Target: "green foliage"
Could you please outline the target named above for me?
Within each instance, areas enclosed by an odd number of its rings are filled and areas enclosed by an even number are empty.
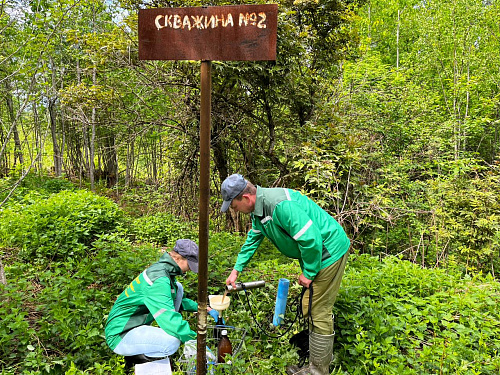
[[[378,169],[379,179],[365,191],[367,202],[357,205],[356,209],[358,233],[354,240],[360,245],[360,251],[375,255],[380,253],[405,256],[404,258],[424,265],[435,266],[458,262],[465,272],[476,272],[480,270],[497,274],[500,270],[497,256],[499,243],[497,238],[500,210],[497,197],[499,193],[498,184],[500,174],[497,167],[485,168],[478,160],[463,160],[455,163],[447,162],[439,163],[441,170],[449,169],[447,176],[431,177],[419,179],[411,178],[416,169],[409,169],[410,163],[406,160]]]
[[[112,366],[116,374],[124,373],[118,357],[109,358],[110,352],[104,341],[104,324],[109,310],[116,297],[130,281],[148,265],[157,259],[159,254],[156,249],[135,246],[118,234],[108,234],[101,237],[93,243],[93,256],[84,255],[78,260],[51,263],[45,271],[41,271],[29,264],[19,261],[9,260],[14,263],[6,268],[7,286],[0,286],[0,292],[5,303],[0,307],[0,312],[5,318],[0,323],[0,355],[2,359],[0,368],[13,369],[15,373],[63,373],[69,368],[70,373],[78,374],[79,368],[86,369],[80,373],[107,373]]]
[[[303,146],[299,155],[293,165],[293,173],[296,184],[300,184],[302,190],[319,205],[326,210],[331,212],[336,216],[338,221],[342,221],[340,215],[349,210],[349,206],[353,203],[351,199],[353,186],[358,186],[359,190],[363,191],[363,182],[359,172],[362,168],[361,153],[356,149],[360,143],[354,135],[344,133],[339,131],[329,124],[328,130],[321,132],[322,138],[312,145],[308,144]]]
[[[63,373],[66,375],[92,375],[96,374],[109,375],[125,375],[126,373],[124,366],[123,360],[118,357],[112,357],[106,362],[94,362],[92,366],[89,367],[84,370],[80,370],[74,362],[72,362],[69,368]]]
[[[64,177],[54,178],[43,174],[29,173],[23,178],[20,184],[16,188],[16,184],[21,177],[21,169],[15,171],[10,177],[6,178],[0,179],[0,201],[4,201],[6,199],[8,194],[10,194],[9,199],[4,203],[8,206],[14,202],[22,201],[26,195],[38,195],[42,197],[48,198],[51,194],[58,193],[62,191],[72,191],[76,190],[75,186]]]
[[[415,70],[407,67],[396,68],[385,60],[379,47],[366,50],[361,59],[344,63],[343,80],[338,87],[346,96],[335,101],[326,100],[316,105],[321,109],[313,120],[308,123],[308,136],[293,161],[293,168],[290,175],[292,186],[299,187],[343,224],[359,251],[373,255],[403,255],[406,259],[430,266],[459,262],[467,270],[498,273],[498,208],[497,201],[499,172],[498,163],[488,163],[486,155],[476,151],[482,148],[483,144],[471,146],[474,138],[485,129],[479,122],[484,120],[470,118],[464,121],[466,140],[456,136],[456,130],[447,114],[440,110],[442,103],[441,93],[415,78]],[[385,9],[380,2],[372,2],[371,8],[373,18],[398,14],[398,6],[404,8],[403,17],[413,17],[416,10],[407,4],[389,2],[391,7]],[[372,31],[379,30],[388,26],[374,21]],[[480,107],[474,113],[474,117],[483,110],[489,111],[488,107]],[[325,92],[334,89],[324,86]]]
[[[336,316],[335,373],[366,374],[472,373],[479,371],[485,374],[498,374],[500,364],[499,351],[500,316],[496,307],[500,300],[500,288],[490,276],[462,276],[461,268],[424,269],[412,263],[389,257],[382,262],[373,257],[352,255],[334,311]],[[86,251],[79,256],[51,262],[43,270],[13,254],[7,259],[6,270],[7,285],[0,285],[2,298],[0,328],[0,367],[3,374],[19,373],[34,374],[52,373],[81,374],[124,374],[123,359],[113,354],[106,345],[103,336],[106,316],[117,296],[129,282],[147,266],[158,259],[160,252],[153,246],[138,246],[131,238],[147,242],[169,243],[177,237],[184,237],[190,226],[163,214],[135,220],[132,238],[123,231],[113,231],[114,227],[94,236]],[[241,281],[266,280],[266,287],[247,292],[249,307],[245,293],[231,294],[231,306],[225,313],[226,322],[233,326],[247,329],[241,352],[234,356],[230,373],[250,373],[255,374],[284,373],[286,366],[297,362],[297,356],[289,346],[287,339],[301,327],[296,326],[285,336],[278,338],[295,318],[294,311],[286,310],[284,326],[272,328],[271,323],[279,278],[286,277],[291,281],[288,303],[291,308],[301,290],[295,281],[300,272],[297,262],[281,256],[269,241],[265,241],[241,277]],[[211,232],[209,247],[209,294],[219,294],[223,291],[225,279],[231,270],[245,237],[222,232]],[[189,273],[182,280],[187,297],[197,299],[197,275]],[[75,202],[85,199],[95,204],[95,196],[65,192],[54,195],[57,202],[71,196]],[[34,197],[32,204],[13,204],[6,211],[22,206],[25,210],[44,203]],[[159,240],[158,232],[172,232],[167,240]],[[185,314],[192,326],[196,326],[196,317]],[[477,188],[487,192],[486,186],[478,182]],[[455,201],[449,199],[443,204],[456,205]],[[178,362],[175,371],[182,373]],[[73,219],[73,226],[81,225]]]
[[[500,176],[495,173],[478,173],[475,178],[464,178],[461,171],[454,180],[435,180],[430,183],[429,192],[429,200],[434,208],[433,225],[429,228],[437,247],[436,251],[442,251],[436,256],[443,258],[450,254],[470,271],[491,270],[494,274],[500,271],[498,256],[500,245],[498,233],[500,232],[500,204],[498,198],[500,194]]]
[[[446,373],[469,374],[473,373],[496,374],[500,368],[498,329],[500,318],[496,305],[500,289],[495,280],[488,276],[464,277],[451,270],[435,270],[423,269],[414,264],[388,257],[381,263],[374,258],[363,256],[351,262],[335,307],[337,339],[334,351],[336,355],[335,364],[350,374],[403,374]]]
[[[165,245],[172,247],[177,239],[184,238],[196,240],[197,234],[192,224],[183,222],[176,216],[172,214],[161,212],[154,214],[140,217],[133,220],[130,224],[130,232],[137,241],[147,242]]]
[[[101,234],[114,231],[120,223],[123,215],[117,205],[109,200],[86,191],[62,191],[59,193],[51,195],[46,199],[39,195],[26,194],[21,201],[11,205],[0,213],[0,237],[2,241],[1,246],[17,248],[21,257],[25,260],[32,262],[52,260],[62,260],[82,257],[89,248],[90,244]]]

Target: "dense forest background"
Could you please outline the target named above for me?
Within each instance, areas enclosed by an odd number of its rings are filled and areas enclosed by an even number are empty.
[[[358,0],[279,1],[277,61],[273,62],[212,62],[211,188],[211,282],[220,285],[231,266],[248,224],[248,218],[220,213],[220,182],[236,171],[260,186],[285,186],[303,191],[333,215],[346,229],[352,241],[353,260],[347,271],[345,289],[339,298],[337,315],[344,330],[337,343],[336,369],[341,373],[499,373],[498,316],[493,307],[498,299],[497,275],[500,270],[500,163],[500,3],[492,0]],[[2,295],[0,334],[2,374],[51,372],[88,373],[123,371],[121,362],[102,346],[102,319],[124,284],[157,256],[158,248],[172,245],[176,235],[195,239],[198,203],[200,63],[196,61],[142,61],[138,60],[137,12],[139,8],[237,4],[225,1],[53,0],[14,1],[0,0],[0,281]],[[264,374],[282,371],[290,354],[279,346],[251,341],[245,350],[260,361],[238,370]],[[269,247],[270,259],[264,257],[252,277],[274,279],[276,271],[293,276],[298,271]],[[250,315],[232,317],[238,323],[252,325]],[[256,295],[254,303],[266,299]],[[269,359],[270,346],[276,354]]]
[[[221,228],[234,227],[244,229],[238,218],[223,218],[218,212],[218,186],[227,175],[238,171],[258,185],[301,188],[335,216],[348,229],[358,251],[374,254],[398,254],[424,265],[437,265],[456,259],[471,269],[498,272],[499,228],[498,186],[500,38],[499,5],[496,1],[384,1],[356,2],[332,1],[280,3],[277,62],[214,62],[213,76],[212,157],[212,218]],[[107,185],[118,199],[124,191],[139,187],[160,193],[164,209],[190,219],[196,218],[199,129],[199,62],[138,61],[137,8],[148,6],[197,6],[197,2],[85,1],[2,1],[0,9],[1,34],[0,175],[20,177],[11,189],[30,171],[65,177],[94,189]]]

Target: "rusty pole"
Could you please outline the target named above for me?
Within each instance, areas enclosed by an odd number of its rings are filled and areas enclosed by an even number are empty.
[[[201,61],[201,95],[200,128],[200,190],[199,213],[199,258],[198,281],[198,316],[197,339],[197,375],[206,375],[206,345],[207,323],[207,295],[208,273],[208,245],[209,223],[209,193],[210,171],[210,138],[211,116],[211,61]]]

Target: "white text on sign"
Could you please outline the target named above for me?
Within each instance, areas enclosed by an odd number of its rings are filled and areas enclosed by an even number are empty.
[[[182,16],[177,14],[171,15],[157,15],[155,19],[155,25],[158,30],[163,28],[182,29],[186,29],[190,30],[195,29],[199,30],[216,28],[220,26],[225,28],[228,27],[234,27],[235,25],[233,17],[231,13],[224,15],[213,15],[209,16],[203,15],[193,16],[186,15]],[[237,27],[250,26],[254,26],[261,29],[266,28],[266,12],[260,12],[258,13],[240,13],[238,19]]]

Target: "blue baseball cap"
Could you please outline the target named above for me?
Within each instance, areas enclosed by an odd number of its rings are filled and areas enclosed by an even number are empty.
[[[223,200],[221,211],[225,213],[228,209],[233,199],[239,195],[246,187],[248,182],[242,175],[238,174],[232,174],[224,180],[221,186],[221,193]]]

